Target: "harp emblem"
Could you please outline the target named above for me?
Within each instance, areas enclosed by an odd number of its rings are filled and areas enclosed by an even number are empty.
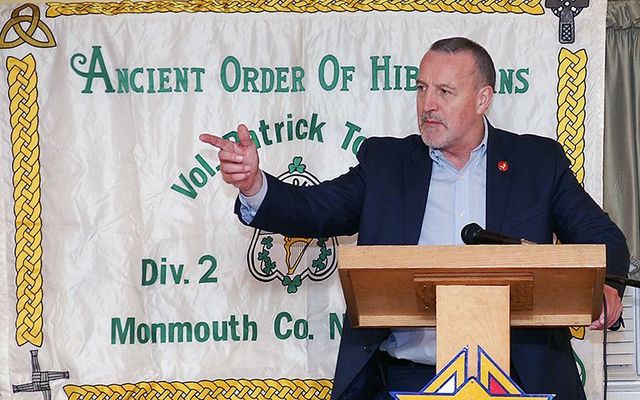
[[[287,267],[287,275],[292,275],[296,270],[303,256],[312,240],[307,238],[298,238],[284,237],[285,263]]]

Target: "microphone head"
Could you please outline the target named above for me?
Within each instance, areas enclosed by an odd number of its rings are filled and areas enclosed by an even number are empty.
[[[475,223],[468,223],[461,231],[461,237],[464,243],[468,245],[476,244],[476,236],[479,232],[483,230],[483,228],[479,224]]]

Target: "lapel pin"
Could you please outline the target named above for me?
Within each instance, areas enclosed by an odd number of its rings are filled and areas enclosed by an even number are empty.
[[[499,171],[504,172],[508,171],[509,167],[509,165],[506,161],[502,160],[497,163],[497,167]]]

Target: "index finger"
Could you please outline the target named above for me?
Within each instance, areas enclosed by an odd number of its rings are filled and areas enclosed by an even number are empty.
[[[207,143],[221,150],[229,151],[230,152],[234,152],[234,142],[230,141],[231,140],[224,139],[218,136],[204,133],[199,136],[199,140],[205,143]]]

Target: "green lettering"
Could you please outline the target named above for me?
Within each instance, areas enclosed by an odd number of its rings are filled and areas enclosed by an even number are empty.
[[[148,80],[148,88],[147,93],[156,93],[155,86],[154,78],[154,74],[155,68],[147,68]]]
[[[287,74],[290,68],[286,67],[277,67],[275,68],[277,77],[276,80],[277,83],[275,92],[277,93],[288,92],[288,86],[286,86],[287,78]]]
[[[230,92],[235,92],[238,88],[240,84],[241,76],[241,69],[239,61],[235,57],[231,56],[228,56],[223,60],[220,72],[220,76],[222,85],[225,91]],[[230,65],[233,69],[234,75],[234,79],[230,85],[227,76],[227,67]]]
[[[404,91],[417,91],[417,79],[419,72],[419,68],[415,66],[405,66],[405,77],[406,81]]]
[[[251,92],[260,92],[256,85],[256,81],[258,78],[258,70],[254,68],[250,67],[244,67],[243,70],[244,79],[244,83],[242,91],[247,92],[249,91],[248,86],[251,85],[252,87]]]
[[[105,93],[111,93],[115,92],[108,73],[107,74],[105,63],[101,51],[101,46],[92,46],[92,50],[91,61],[90,59],[88,70],[84,72],[78,69],[75,64],[84,65],[87,61],[87,57],[81,53],[77,53],[72,56],[70,60],[70,65],[73,71],[82,77],[86,78],[86,82],[85,87],[82,93],[93,93],[92,89],[93,81],[95,78],[102,79],[105,85]]]
[[[208,323],[202,322],[197,322],[194,328],[195,332],[194,331],[196,341],[199,342],[206,342],[210,337],[210,328]]]
[[[238,332],[239,321],[237,320],[235,315],[231,315],[229,321],[229,326],[231,333],[231,337],[233,341],[240,341],[240,336]]]
[[[274,80],[275,75],[272,69],[268,68],[260,68],[260,74],[262,75],[261,82],[261,93],[267,93],[272,91],[274,86],[275,78]]]
[[[111,345],[116,344],[117,341],[120,344],[125,344],[128,335],[128,343],[133,345],[134,341],[134,336],[135,318],[130,316],[127,320],[123,329],[122,324],[120,318],[111,318]]]
[[[139,343],[143,344],[147,343],[150,339],[150,329],[148,325],[144,323],[142,323],[137,326],[136,333],[137,339]]]
[[[287,119],[286,123],[287,127],[287,137],[289,141],[292,141],[294,132],[293,127],[292,114],[290,113],[287,114]]]
[[[513,85],[513,77],[514,69],[503,70],[505,69],[499,69],[500,77],[500,87],[499,94],[512,93]]]
[[[353,74],[355,71],[355,66],[343,66],[341,67],[342,73],[342,85],[340,91],[348,91],[348,82],[352,81],[353,79]]]
[[[243,314],[243,340],[245,341],[249,340],[253,341],[257,341],[258,331],[257,323],[250,320],[248,314]]]
[[[163,93],[171,92],[172,88],[171,87],[167,87],[166,85],[170,80],[170,78],[171,68],[158,68],[159,78],[159,87],[158,92]]]
[[[167,338],[166,325],[167,324],[161,323],[152,323],[151,326],[151,339],[152,343],[166,343]],[[158,338],[159,335],[159,340]]]
[[[197,167],[195,167],[190,170],[189,176],[190,180],[194,183],[196,187],[201,188],[205,186],[208,180],[208,179],[204,171],[203,170]]]
[[[139,75],[143,73],[143,69],[139,67],[133,69],[130,75],[130,85],[134,92],[137,93],[141,93],[144,91],[143,87],[139,85],[136,83],[136,79]]]
[[[299,66],[294,66],[296,67],[292,67],[292,92],[305,91],[305,89],[303,85],[302,80],[305,74],[305,72],[303,68]]]
[[[176,85],[175,92],[183,92],[181,91],[187,92],[188,90],[188,68],[184,67],[185,68],[179,68],[175,67],[173,69],[175,73],[176,81]]]
[[[319,76],[319,82],[321,86],[325,91],[329,91],[333,90],[336,86],[339,80],[339,63],[336,57],[330,54],[323,57],[320,63],[318,72]],[[327,63],[332,63],[333,69],[333,78],[330,83],[327,83],[325,76],[325,68]]]
[[[351,141],[353,137],[354,133],[357,133],[361,131],[360,127],[348,121],[344,124],[348,129],[347,133],[343,142],[341,146],[342,150],[347,150],[348,146]]]
[[[179,178],[185,187],[183,187],[177,184],[172,184],[171,189],[175,191],[192,199],[194,199],[197,197],[197,193],[189,181],[184,175],[185,174],[180,174]]]
[[[207,172],[210,176],[214,176],[216,173],[207,161],[199,154],[198,153],[195,157],[196,159],[200,164]]]
[[[308,135],[309,139],[310,140],[314,140],[314,138],[317,134],[318,138],[317,141],[321,143],[323,142],[322,129],[325,124],[326,126],[326,122],[322,122],[319,124],[317,124],[318,115],[315,113],[312,114],[311,122]]]
[[[283,142],[282,141],[281,132],[285,124],[284,122],[277,122],[274,124],[275,130],[276,142],[279,143]]]
[[[383,59],[383,64],[381,65],[378,64],[379,56],[370,56],[372,72],[371,76],[372,78],[370,91],[380,91],[378,84],[379,80],[378,73],[383,72],[384,85],[383,90],[391,90],[390,81],[389,83],[390,65],[389,67],[391,55],[386,55],[382,57]]]
[[[177,337],[177,342],[181,343],[185,341],[185,336],[187,342],[192,342],[192,337],[193,331],[191,322],[173,322],[169,324],[169,342],[172,343],[176,342]]]
[[[338,314],[334,313],[330,313],[329,316],[329,328],[330,326],[329,333],[330,339],[333,340],[337,337],[336,332],[341,336],[342,334],[342,330],[343,326],[342,321],[344,318],[344,316],[338,316]]]
[[[283,332],[282,328],[283,320],[289,323],[291,323],[293,320],[292,316],[286,312],[279,312],[274,320],[274,333],[277,339],[284,340],[291,336],[291,328],[286,328]]]
[[[306,130],[302,130],[301,127],[302,126],[306,129],[308,125],[306,120],[305,119],[301,119],[297,121],[295,128],[295,133],[297,138],[303,140],[301,139],[305,139],[307,135],[307,131]]]
[[[516,77],[517,81],[521,83],[523,87],[516,86],[515,89],[515,93],[518,94],[527,92],[529,88],[529,83],[527,78],[525,77],[529,75],[529,68],[524,68],[526,69],[518,69],[516,73]]]
[[[393,65],[394,73],[394,78],[395,84],[393,88],[393,90],[400,90],[401,88],[400,81],[401,83],[401,78],[402,66],[400,65]]]
[[[201,86],[201,75],[205,74],[205,69],[200,67],[191,67],[191,72],[195,74],[196,80],[195,92],[202,92],[203,90]]]
[[[228,339],[227,325],[227,321],[222,321],[220,324],[220,321],[214,321],[212,325],[212,330],[214,341],[227,341]]]
[[[129,79],[128,68],[124,68],[122,69],[116,69],[117,76],[118,80],[118,93],[128,93],[129,91]]]
[[[273,144],[272,140],[268,137],[268,134],[269,126],[264,120],[260,120],[259,125],[259,130],[262,135],[263,142],[268,146]]]

